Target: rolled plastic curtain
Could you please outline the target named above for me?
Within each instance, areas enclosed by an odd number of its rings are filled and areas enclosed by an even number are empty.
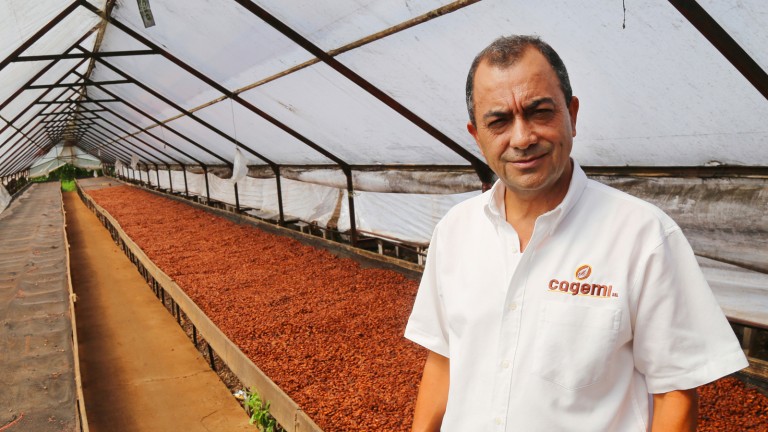
[[[0,213],[1,213],[6,209],[10,202],[12,197],[11,196],[5,187],[1,184],[0,185]]]
[[[229,182],[233,184],[237,184],[243,180],[246,176],[248,172],[247,161],[242,155],[239,149],[235,149],[235,153],[233,165],[233,170],[231,178],[230,177]]]

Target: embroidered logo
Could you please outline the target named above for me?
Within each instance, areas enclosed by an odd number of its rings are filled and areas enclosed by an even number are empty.
[[[570,281],[554,279],[549,281],[548,289],[552,292],[558,292],[570,294],[574,296],[586,296],[603,298],[618,297],[618,293],[614,293],[612,285],[597,283],[582,282],[589,278],[592,273],[592,267],[586,264],[578,267],[574,273],[575,281]]]
[[[575,275],[576,279],[581,280],[583,280],[587,278],[591,275],[592,270],[591,266],[585,264],[581,266],[576,270]]]

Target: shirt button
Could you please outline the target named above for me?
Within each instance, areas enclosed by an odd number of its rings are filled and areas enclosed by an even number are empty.
[[[508,310],[511,311],[515,311],[517,308],[517,304],[513,302],[508,305]]]
[[[503,422],[502,418],[498,417],[494,419],[496,420],[495,421],[496,425],[501,425]]]
[[[505,360],[501,363],[501,365],[503,369],[507,369],[510,365],[509,361]]]

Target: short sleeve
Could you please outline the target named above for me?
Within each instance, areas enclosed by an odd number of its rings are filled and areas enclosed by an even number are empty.
[[[449,346],[447,325],[445,320],[446,316],[438,285],[439,275],[439,265],[438,260],[440,243],[438,239],[439,223],[433,233],[422,278],[412,311],[405,330],[405,337],[418,344],[442,356],[449,357]]]
[[[663,242],[650,253],[632,289],[637,291],[633,349],[636,369],[645,375],[649,393],[659,393],[694,388],[746,367],[748,363],[732,330],[703,275],[690,246],[680,230],[676,228],[666,236]]]

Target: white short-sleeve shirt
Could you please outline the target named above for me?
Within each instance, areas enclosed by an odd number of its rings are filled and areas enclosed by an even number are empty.
[[[620,431],[648,431],[650,419],[649,394],[696,387],[748,366],[740,346],[714,297],[680,228],[656,206],[589,179],[576,162],[568,193],[559,207],[537,218],[532,238],[524,253],[520,253],[518,237],[504,217],[504,185],[498,181],[491,191],[455,206],[435,228],[423,277],[405,333],[407,338],[450,359],[450,391],[442,431]]]

